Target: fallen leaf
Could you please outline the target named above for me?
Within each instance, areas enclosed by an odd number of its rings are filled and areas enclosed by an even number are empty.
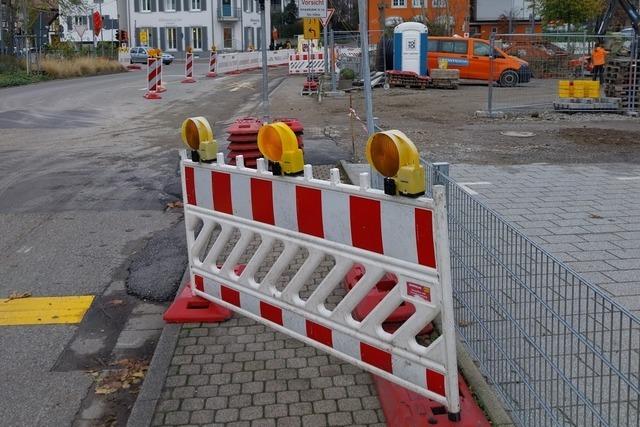
[[[102,395],[111,394],[117,391],[117,389],[112,387],[104,386],[100,387],[96,387],[95,392],[95,394]]]
[[[31,293],[29,292],[17,292],[15,291],[10,294],[5,302],[6,302],[17,299],[21,299],[31,297]]]
[[[145,374],[143,371],[137,371],[139,372],[135,372],[131,375],[135,378],[144,378]]]
[[[174,201],[176,202],[171,202],[166,205],[166,208],[169,209],[179,208],[183,208],[183,203],[180,201]]]

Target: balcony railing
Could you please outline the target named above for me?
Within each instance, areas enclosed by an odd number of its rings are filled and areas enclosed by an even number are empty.
[[[241,15],[241,9],[239,8],[233,7],[235,2],[232,1],[227,3],[222,1],[223,0],[218,0],[217,17],[219,21],[236,21],[240,19]]]

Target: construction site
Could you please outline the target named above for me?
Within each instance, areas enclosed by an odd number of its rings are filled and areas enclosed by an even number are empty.
[[[412,3],[412,12],[403,1],[374,7],[360,0],[357,31],[332,28],[343,17],[325,1],[300,0],[295,7],[304,33],[280,46],[274,30],[268,50],[264,2],[255,4],[257,46],[243,51],[206,44],[207,30],[188,29],[193,45],[172,54],[151,45],[118,48],[119,73],[0,89],[0,245],[3,255],[0,265],[0,360],[5,368],[0,386],[4,426],[223,426],[227,427],[420,426],[466,427],[513,426],[639,426],[640,418],[640,127],[637,69],[640,13],[629,0],[607,0],[594,20],[580,30],[550,25],[541,11],[511,10],[507,16],[491,1],[474,1],[469,20],[450,3]],[[236,22],[231,1],[218,3],[219,21]],[[215,6],[193,1],[181,8],[197,14]],[[145,38],[169,34],[145,29]],[[434,19],[440,7],[451,19]],[[147,13],[161,12],[154,1]],[[143,1],[133,11],[148,10]]]

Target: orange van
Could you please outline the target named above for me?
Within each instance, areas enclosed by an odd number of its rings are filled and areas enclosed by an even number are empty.
[[[454,37],[428,37],[428,69],[438,68],[438,59],[447,59],[449,68],[460,70],[460,78],[463,79],[488,81],[490,70],[490,53],[491,49],[488,41],[482,39]],[[507,54],[498,48],[494,48],[495,54],[493,80],[498,82],[502,86],[510,87],[529,82],[532,77],[528,62]]]

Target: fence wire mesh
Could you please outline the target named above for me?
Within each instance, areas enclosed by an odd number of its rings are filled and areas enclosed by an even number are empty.
[[[640,320],[597,288],[580,277],[518,231],[496,213],[471,196],[448,176],[448,165],[427,164],[428,194],[434,184],[444,185],[447,191],[448,212],[455,308],[459,336],[483,373],[501,398],[515,424],[525,426],[640,426]]]
[[[497,34],[492,41],[495,47],[495,54],[490,61],[495,83],[488,93],[488,109],[496,111],[542,111],[553,110],[574,112],[579,111],[632,112],[637,111],[637,47],[638,39],[633,35],[624,32],[617,35],[597,36],[582,34],[571,34]],[[510,71],[508,56],[516,57],[527,62],[531,72],[531,81],[519,83],[511,88],[506,86],[503,76]],[[580,93],[560,97],[560,81],[571,81],[572,89],[575,81],[601,81],[598,94]],[[594,68],[591,56],[594,49],[599,42],[607,52],[607,61],[601,77]]]

